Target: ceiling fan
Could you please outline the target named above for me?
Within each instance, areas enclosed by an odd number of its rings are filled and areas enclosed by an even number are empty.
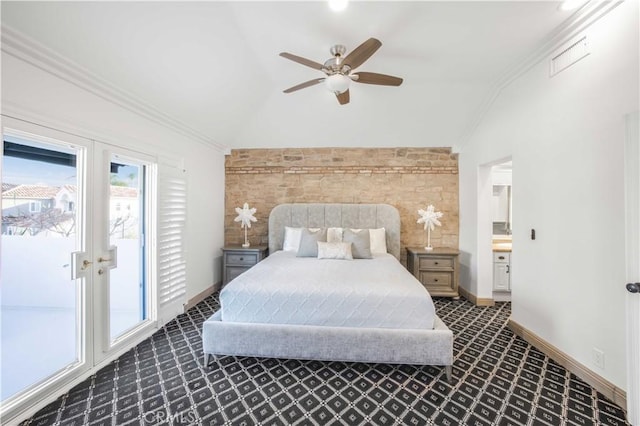
[[[349,86],[351,81],[368,84],[391,86],[399,86],[404,82],[402,78],[376,73],[354,71],[375,53],[383,44],[375,38],[369,38],[345,57],[346,47],[342,45],[334,45],[330,50],[333,57],[321,64],[311,60],[285,52],[280,53],[280,56],[301,64],[321,71],[326,74],[326,77],[317,78],[286,89],[283,93],[289,93],[318,84],[324,81],[328,89],[336,95],[338,102],[342,105],[350,103]]]

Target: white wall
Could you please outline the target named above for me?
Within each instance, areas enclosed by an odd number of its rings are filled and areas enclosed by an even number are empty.
[[[507,156],[513,158],[513,206],[515,221],[513,231],[514,255],[512,261],[512,319],[517,322],[622,389],[625,385],[624,299],[625,267],[623,168],[624,114],[638,109],[638,1],[626,1],[586,30],[592,54],[551,79],[548,75],[548,57],[503,90],[468,144],[463,147],[460,154],[461,220],[460,244],[467,273],[460,284],[479,297],[491,297],[491,276],[484,263],[490,257],[490,236],[478,227],[477,218],[482,219],[483,205],[478,206],[478,176],[485,173],[485,165]],[[594,346],[605,352],[605,369],[594,366],[592,355]],[[533,242],[529,237],[530,228],[535,228],[538,237]]]
[[[66,81],[3,52],[2,57],[2,113],[90,138],[159,156],[164,163],[182,164],[188,173],[188,183],[187,278],[187,297],[191,298],[221,280],[220,249],[223,245],[224,189],[224,155],[219,150],[186,137],[115,104],[107,101]]]

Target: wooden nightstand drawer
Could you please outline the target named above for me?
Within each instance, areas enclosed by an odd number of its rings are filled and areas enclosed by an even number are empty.
[[[258,261],[258,253],[226,253],[226,265],[242,265],[251,266],[255,265]]]
[[[419,270],[428,269],[442,269],[444,268],[449,269],[453,269],[454,265],[454,259],[449,257],[450,258],[430,257],[420,257],[419,262]]]
[[[459,298],[458,285],[458,276],[459,272],[458,259],[459,251],[454,249],[442,248],[438,248],[431,250],[417,248],[407,248],[407,268],[422,284],[432,296],[441,297],[441,296]]]
[[[247,267],[239,267],[227,266],[225,270],[226,274],[226,278],[228,282],[234,279],[241,274],[251,268]]]
[[[443,286],[451,288],[453,279],[453,274],[445,272],[425,272],[421,271],[419,280],[425,285],[429,287],[434,286]]]
[[[225,285],[252,267],[266,257],[268,249],[266,246],[258,246],[245,248],[239,247],[225,247],[222,249],[223,255],[222,285]]]

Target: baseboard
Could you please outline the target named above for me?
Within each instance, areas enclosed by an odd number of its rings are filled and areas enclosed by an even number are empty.
[[[494,290],[493,295],[493,300],[496,302],[510,302],[511,300],[511,293],[509,292],[495,292]]]
[[[465,289],[459,286],[458,290],[461,296],[468,300],[477,306],[494,306],[495,304],[494,300],[490,298],[479,298]]]
[[[221,282],[218,282],[209,287],[187,301],[184,307],[185,312],[193,307],[212,294],[216,291],[221,288]]]
[[[626,392],[613,384],[593,371],[549,343],[534,333],[528,330],[510,318],[508,326],[516,335],[522,338],[569,371],[578,377],[619,406],[626,410]]]

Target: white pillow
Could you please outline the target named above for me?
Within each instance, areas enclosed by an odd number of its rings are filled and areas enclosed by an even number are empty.
[[[351,260],[353,259],[351,247],[352,247],[351,243],[337,242],[324,242],[318,241],[318,259],[334,259]]]
[[[387,253],[386,238],[385,228],[379,228],[377,229],[369,229],[370,235],[370,243],[371,253],[374,254]]]
[[[303,228],[297,228],[285,226],[285,233],[283,245],[283,251],[290,251],[297,252],[299,248]],[[370,237],[370,248],[372,254],[387,253],[385,228],[379,228],[377,229],[369,229]],[[327,242],[331,243],[338,242],[342,242],[343,238],[343,228],[333,227],[327,228]],[[310,231],[315,232],[320,228],[309,228]],[[355,232],[359,232],[361,229],[351,229]]]
[[[342,242],[343,238],[343,228],[333,227],[329,227],[327,230],[327,242],[331,243],[336,242]]]
[[[302,228],[296,228],[285,226],[285,232],[283,244],[283,251],[290,251],[297,252],[299,248],[302,232]]]
[[[297,253],[299,249],[302,233],[303,228],[296,228],[285,226],[285,234],[283,244],[283,251],[292,251]],[[312,232],[316,232],[321,228],[307,228]]]

